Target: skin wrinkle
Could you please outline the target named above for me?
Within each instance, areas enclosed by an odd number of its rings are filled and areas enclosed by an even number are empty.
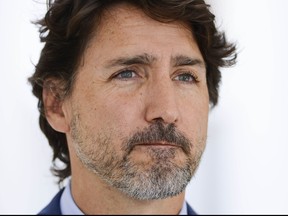
[[[178,22],[163,24],[144,16],[141,11],[119,4],[113,13],[119,22],[115,23],[110,17],[103,17],[104,22],[100,24],[101,28],[97,30],[97,36],[93,37],[83,55],[86,63],[78,69],[73,92],[64,102],[65,117],[70,129],[67,134],[72,166],[72,189],[73,198],[85,213],[101,212],[101,208],[95,209],[96,202],[106,204],[97,197],[107,196],[106,203],[118,200],[114,210],[128,210],[121,204],[131,204],[144,207],[144,203],[155,206],[176,204],[173,209],[179,210],[183,202],[186,187],[197,169],[203,151],[205,146],[209,101],[206,79],[205,67],[202,66],[203,59],[192,34]],[[179,77],[192,70],[197,74],[199,82],[179,81]],[[134,59],[127,65],[119,65],[108,68],[106,63],[121,59]],[[114,78],[119,72],[128,69],[133,70],[133,78]],[[150,56],[143,65],[143,54]],[[123,14],[130,19],[123,20]],[[148,75],[142,76],[144,70]],[[141,25],[136,25],[141,20]],[[86,202],[82,197],[87,197]],[[113,35],[110,30],[114,29]]]

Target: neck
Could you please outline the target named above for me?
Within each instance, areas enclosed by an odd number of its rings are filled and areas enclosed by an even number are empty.
[[[79,208],[86,214],[117,214],[121,215],[134,214],[173,214],[175,215],[179,213],[183,205],[185,194],[184,192],[177,196],[165,199],[157,200],[140,200],[132,199],[122,192],[110,186],[105,182],[100,179],[96,175],[89,172],[85,169],[80,169],[75,172],[78,176],[73,176],[73,169],[72,172],[72,180],[71,185],[72,195],[74,200]]]

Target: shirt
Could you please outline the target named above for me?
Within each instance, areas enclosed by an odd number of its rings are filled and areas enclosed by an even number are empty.
[[[60,205],[61,211],[63,215],[84,215],[84,213],[79,209],[74,200],[72,196],[71,189],[71,182],[70,179],[68,184],[65,188],[61,197],[60,201]],[[180,215],[186,215],[188,214],[187,209],[187,205],[185,201],[179,214]]]

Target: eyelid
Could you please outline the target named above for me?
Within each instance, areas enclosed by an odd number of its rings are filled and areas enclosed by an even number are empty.
[[[137,74],[134,70],[126,69],[127,70],[123,70],[116,74],[115,76],[116,78],[122,74],[123,73],[132,72],[130,73],[134,74],[138,75]],[[132,78],[134,77],[132,74]]]
[[[114,79],[122,79],[120,78],[117,78],[117,75],[118,77],[121,73],[126,72],[128,71],[133,73],[136,74],[132,77],[128,79],[132,79],[138,76],[140,76],[138,72],[137,68],[133,67],[126,67],[124,68],[123,68],[119,70],[112,74],[110,78],[111,80]],[[126,78],[122,78],[123,79],[124,79]]]
[[[199,82],[199,78],[197,74],[193,71],[189,71],[188,74],[189,74],[194,78],[196,82]]]
[[[187,74],[191,75],[194,79],[197,84],[199,81],[200,81],[198,76],[196,72],[192,70],[188,69],[190,70],[180,70],[177,72],[176,73],[175,77],[180,76],[178,75],[183,75]]]

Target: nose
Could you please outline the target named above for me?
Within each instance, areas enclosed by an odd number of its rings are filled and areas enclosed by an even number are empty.
[[[177,104],[177,101],[175,89],[173,86],[173,81],[169,78],[164,79],[166,80],[162,79],[158,81],[152,82],[148,88],[145,101],[145,117],[147,122],[150,122],[162,120],[165,124],[175,123],[178,121],[179,117],[179,108]]]

